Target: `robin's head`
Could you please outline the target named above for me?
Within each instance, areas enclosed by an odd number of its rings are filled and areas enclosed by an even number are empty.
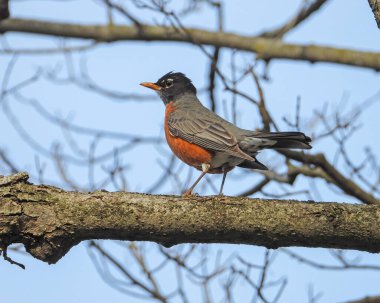
[[[152,89],[156,91],[159,95],[165,104],[166,104],[172,101],[177,101],[179,97],[185,94],[196,94],[196,89],[192,83],[193,82],[182,73],[169,72],[160,78],[156,83],[148,82],[144,82],[139,85],[141,85]]]

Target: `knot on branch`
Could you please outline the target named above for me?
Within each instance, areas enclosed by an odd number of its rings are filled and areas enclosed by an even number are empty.
[[[30,240],[30,242],[24,243],[27,252],[31,254],[32,256],[49,264],[54,264],[60,260],[72,247],[79,243],[79,241],[75,239],[68,234],[63,231],[56,230],[51,234],[45,235],[39,239],[36,237]]]
[[[26,172],[21,172],[8,176],[4,176],[0,175],[0,187],[3,187],[13,185],[20,183],[27,183],[29,176]]]

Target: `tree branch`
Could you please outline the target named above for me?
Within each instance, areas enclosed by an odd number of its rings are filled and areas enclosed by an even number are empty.
[[[289,158],[300,162],[306,164],[312,164],[322,169],[326,175],[324,176],[320,174],[319,176],[325,179],[326,181],[331,182],[337,186],[341,189],[347,194],[356,198],[363,203],[367,204],[380,205],[380,200],[370,193],[362,189],[358,184],[354,182],[350,179],[346,177],[333,166],[326,158],[323,154],[308,154],[301,152],[290,150],[278,150],[281,154]]]
[[[349,303],[380,303],[380,296],[376,296],[370,297],[372,296],[368,296],[357,300],[346,302]]]
[[[236,197],[189,197],[139,194],[135,193],[98,191],[90,193],[69,192],[55,187],[43,185],[34,185],[27,182],[28,175],[24,172],[6,177],[0,176],[0,243],[3,250],[12,243],[23,243],[30,254],[43,261],[54,264],[67,253],[71,247],[84,240],[95,239],[106,239],[152,241],[168,246],[183,243],[229,243],[252,244],[274,248],[286,246],[323,247],[330,248],[354,249],[372,252],[380,252],[380,206],[303,202],[283,200],[267,200]]]
[[[305,3],[301,10],[292,18],[286,23],[283,25],[275,29],[268,31],[266,31],[260,34],[261,37],[274,38],[281,38],[287,33],[298,26],[301,23],[314,13],[318,11],[327,1],[328,0],[315,0],[314,2],[310,3]]]
[[[7,0],[0,0],[0,21],[1,21],[5,19],[9,18],[10,15],[9,10],[9,1]],[[1,34],[1,29],[0,32]]]
[[[143,32],[134,26],[128,26],[114,25],[110,26],[96,25],[83,25],[11,18],[0,22],[0,32],[19,32],[41,34],[45,35],[87,39],[92,39],[97,41],[110,42],[123,40],[142,41],[173,41],[191,43],[195,41],[199,44],[230,48],[257,53],[258,57],[264,60],[277,59],[285,59],[306,61],[313,62],[327,62],[369,68],[376,70],[380,70],[380,53],[355,50],[342,49],[324,46],[291,44],[282,42],[277,39],[245,36],[224,32],[213,32],[197,29],[188,28],[186,33],[182,33],[176,29],[169,27],[143,25]]]
[[[368,0],[370,6],[374,15],[375,19],[377,23],[378,28],[380,28],[380,0]]]

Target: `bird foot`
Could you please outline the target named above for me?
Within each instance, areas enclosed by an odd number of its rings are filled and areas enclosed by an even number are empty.
[[[187,197],[194,196],[199,196],[199,194],[197,193],[192,193],[192,190],[188,190],[184,192],[183,195],[183,196]]]

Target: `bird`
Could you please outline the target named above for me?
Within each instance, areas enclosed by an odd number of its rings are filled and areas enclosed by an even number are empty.
[[[265,132],[242,129],[219,116],[204,106],[198,98],[196,89],[192,82],[185,74],[178,72],[169,72],[154,82],[142,82],[140,85],[151,89],[158,93],[165,106],[164,132],[168,144],[174,154],[185,163],[202,172],[191,187],[182,194],[186,196],[191,195],[195,187],[206,174],[223,174],[219,195],[223,195],[223,189],[227,174],[236,167],[260,170],[269,170],[266,166],[258,161],[256,157],[259,151],[266,149],[310,149],[311,138],[300,132]]]

